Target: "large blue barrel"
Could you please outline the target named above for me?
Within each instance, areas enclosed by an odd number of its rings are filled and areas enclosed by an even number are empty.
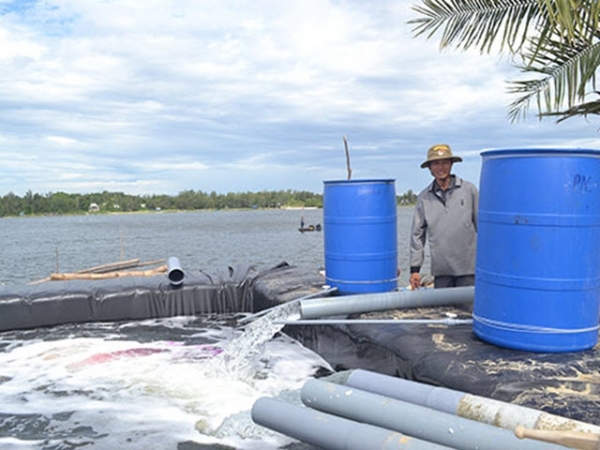
[[[378,180],[325,181],[323,201],[324,219],[324,239],[326,283],[338,289],[339,294],[352,294],[393,291],[397,288],[397,222],[395,180]]]
[[[600,278],[600,151],[584,149],[511,149],[482,152],[474,311],[474,333],[483,340],[500,346],[522,350],[544,352],[563,352],[584,350],[593,347],[598,341]]]

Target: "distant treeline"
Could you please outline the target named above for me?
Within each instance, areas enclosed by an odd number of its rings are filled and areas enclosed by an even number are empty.
[[[323,202],[322,195],[306,191],[269,191],[219,194],[215,192],[207,193],[201,191],[185,190],[175,196],[161,195],[130,195],[119,192],[107,192],[87,194],[70,194],[62,192],[42,194],[33,193],[29,191],[22,197],[11,192],[0,198],[0,217],[24,215],[57,215],[91,213],[134,212],[172,210],[249,209],[299,207],[322,207]],[[416,201],[416,195],[411,190],[397,197],[397,205],[413,205]]]

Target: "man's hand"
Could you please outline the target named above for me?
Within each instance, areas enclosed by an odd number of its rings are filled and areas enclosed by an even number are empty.
[[[410,275],[410,280],[409,278],[410,285],[413,290],[419,289],[421,285],[421,277],[419,273],[415,272]]]

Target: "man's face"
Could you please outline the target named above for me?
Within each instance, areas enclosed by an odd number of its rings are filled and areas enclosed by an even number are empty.
[[[440,160],[436,160],[429,163],[429,168],[431,173],[436,180],[443,180],[447,178],[450,174],[451,169],[452,165],[452,159],[442,159]]]

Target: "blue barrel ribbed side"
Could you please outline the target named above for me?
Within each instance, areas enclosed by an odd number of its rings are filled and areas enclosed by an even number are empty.
[[[481,339],[500,346],[522,350],[542,352],[565,352],[589,349],[597,344],[600,300],[600,151],[584,149],[511,149],[482,152],[474,308],[474,333]]]
[[[367,180],[325,181],[323,198],[325,263],[326,283],[337,288],[340,294],[351,294],[394,291],[397,287],[397,222],[395,180]]]

